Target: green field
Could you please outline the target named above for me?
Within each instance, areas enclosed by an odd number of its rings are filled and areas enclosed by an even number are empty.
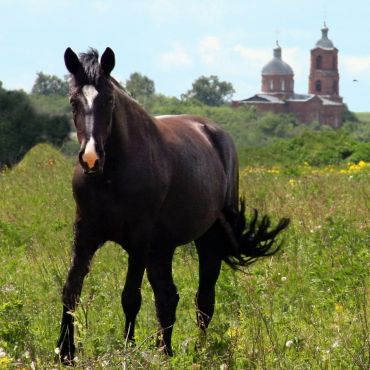
[[[367,122],[370,122],[370,113],[368,112],[357,112],[356,115],[357,116],[359,120]]]
[[[138,320],[136,348],[128,346],[123,339],[123,316],[120,304],[120,296],[124,282],[127,254],[114,244],[108,244],[97,253],[91,273],[85,281],[81,305],[76,314],[78,353],[77,368],[86,369],[348,369],[369,369],[370,365],[370,185],[370,163],[360,162],[356,164],[316,168],[305,165],[295,169],[248,167],[241,170],[241,187],[249,206],[271,214],[274,220],[284,216],[290,216],[293,222],[285,235],[284,247],[279,255],[258,262],[242,272],[235,272],[225,265],[217,285],[216,311],[206,338],[201,336],[195,324],[194,296],[196,291],[197,257],[192,245],[178,248],[174,262],[174,274],[180,297],[173,340],[175,357],[168,359],[154,348],[154,337],[157,329],[152,292],[145,278],[143,286],[143,303]],[[60,294],[69,263],[74,209],[70,185],[73,163],[48,145],[39,145],[31,150],[14,169],[4,171],[0,176],[0,369],[54,369],[60,366],[55,359],[54,349],[58,335],[61,311]]]

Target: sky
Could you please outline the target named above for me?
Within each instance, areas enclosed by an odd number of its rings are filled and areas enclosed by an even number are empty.
[[[351,111],[358,112],[370,112],[370,0],[344,0],[17,0],[0,0],[0,80],[6,89],[22,89],[29,92],[35,80],[37,71],[61,77],[67,74],[62,57],[66,48],[70,47],[77,53],[86,51],[90,46],[98,49],[101,54],[108,45],[114,50],[116,57],[116,66],[112,74],[115,78],[124,83],[132,73],[138,72],[147,76],[155,82],[156,93],[178,97],[187,92],[198,77],[216,75],[223,81],[231,82],[235,89],[234,100],[247,98],[261,91],[261,68],[270,61],[277,39],[282,49],[282,58],[294,69],[295,93],[307,93],[310,51],[321,37],[321,29],[325,21],[329,29],[329,37],[339,50],[340,94]]]

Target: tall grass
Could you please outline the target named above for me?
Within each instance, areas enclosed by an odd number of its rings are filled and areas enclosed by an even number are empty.
[[[286,171],[279,169],[247,168],[241,171],[241,186],[250,207],[272,215],[274,219],[284,216],[292,217],[292,225],[285,234],[284,246],[280,254],[255,264],[242,272],[235,272],[224,265],[217,286],[216,312],[206,337],[201,336],[195,324],[194,296],[197,288],[197,256],[192,245],[179,247],[175,255],[173,271],[180,297],[173,340],[175,356],[169,360],[154,348],[154,338],[157,328],[152,290],[145,278],[143,286],[143,304],[138,319],[136,347],[128,346],[123,337],[123,316],[120,304],[120,294],[124,284],[127,256],[117,244],[109,243],[96,254],[91,274],[85,280],[81,304],[76,314],[78,353],[77,368],[92,369],[306,369],[368,369],[370,364],[369,312],[370,276],[370,172],[365,165],[355,171],[350,169],[322,168],[318,171],[306,166],[302,171]],[[69,264],[74,208],[70,187],[73,164],[57,151],[45,144],[34,148],[17,167],[0,175],[0,368],[27,368],[52,369],[60,366],[55,359],[54,348],[58,335],[61,310],[60,293]]]

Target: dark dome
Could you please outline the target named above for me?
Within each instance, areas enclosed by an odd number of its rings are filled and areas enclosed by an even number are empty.
[[[262,75],[294,75],[292,68],[286,63],[281,59],[281,49],[279,45],[278,46],[278,47],[274,49],[274,58],[262,68]]]
[[[329,29],[324,24],[324,28],[321,29],[322,33],[322,37],[321,39],[317,41],[316,46],[317,47],[324,49],[333,49],[335,48],[333,43],[328,37],[328,33]]]

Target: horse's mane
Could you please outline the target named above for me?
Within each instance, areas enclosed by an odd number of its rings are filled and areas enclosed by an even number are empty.
[[[89,48],[87,52],[85,53],[81,53],[79,54],[79,58],[83,67],[85,74],[89,84],[96,84],[96,83],[101,75],[101,70],[99,62],[99,54],[97,50],[93,48]]]
[[[87,52],[79,54],[79,58],[83,67],[84,71],[89,83],[93,84],[97,82],[98,79],[101,75],[101,70],[99,60],[99,52],[93,48],[89,48]],[[114,86],[121,90],[129,96],[131,97],[130,93],[124,88],[120,82],[111,76],[110,75],[110,80]]]
[[[121,90],[132,99],[133,99],[131,95],[123,86],[120,82],[111,76],[110,75],[110,80],[114,86],[120,90]]]

